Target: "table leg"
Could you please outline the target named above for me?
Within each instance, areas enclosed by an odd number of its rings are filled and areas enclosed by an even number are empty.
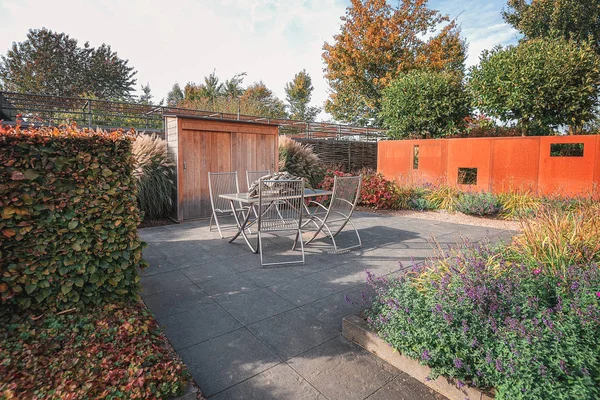
[[[234,210],[233,213],[234,218],[238,227],[238,233],[233,236],[228,242],[231,243],[238,238],[241,234],[248,246],[254,253],[258,253],[258,245],[256,248],[252,246],[245,232],[246,227],[248,223],[251,214],[250,210],[249,210],[242,224],[235,210],[235,205],[233,200],[230,200],[231,209]]]

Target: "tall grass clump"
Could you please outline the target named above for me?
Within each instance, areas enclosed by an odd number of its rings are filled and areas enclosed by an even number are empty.
[[[319,183],[324,179],[325,171],[321,165],[319,157],[314,153],[311,146],[302,144],[286,136],[279,136],[279,170],[284,171],[296,176],[306,178],[311,187],[317,187]]]
[[[449,211],[456,211],[461,193],[460,189],[456,187],[447,185],[439,185],[441,186],[432,187],[428,194],[424,196],[429,202],[433,208],[438,209],[443,209]]]
[[[139,205],[144,214],[144,219],[155,219],[167,216],[172,209],[173,203],[172,197],[174,189],[174,170],[175,166],[167,151],[167,144],[164,140],[155,135],[140,135],[136,139],[133,145],[134,173],[137,183],[137,190]]]
[[[504,193],[500,193],[498,197],[502,207],[501,217],[505,219],[512,220],[520,219],[526,217],[530,217],[535,214],[540,207],[542,203],[541,199],[528,190],[524,191],[512,191]]]

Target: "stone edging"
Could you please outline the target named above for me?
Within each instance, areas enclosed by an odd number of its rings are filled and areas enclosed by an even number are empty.
[[[358,315],[351,315],[344,318],[342,322],[342,333],[346,338],[355,343],[426,385],[451,400],[464,400],[465,398],[471,400],[493,400],[493,397],[475,388],[467,386],[459,388],[447,378],[441,376],[434,380],[429,380],[425,379],[431,374],[431,369],[415,360],[402,355],[383,340],[377,336],[377,334],[369,328],[366,321]]]

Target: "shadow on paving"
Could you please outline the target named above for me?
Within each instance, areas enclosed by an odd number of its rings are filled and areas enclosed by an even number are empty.
[[[189,369],[205,395],[210,399],[430,399],[443,398],[415,380],[340,336],[342,317],[366,309],[373,291],[365,285],[365,269],[378,276],[392,274],[414,262],[420,262],[434,254],[429,242],[433,236],[440,247],[446,247],[465,237],[475,241],[488,236],[493,240],[509,236],[510,232],[477,227],[357,212],[355,219],[364,247],[341,254],[331,254],[331,244],[325,239],[319,239],[306,248],[305,265],[261,266],[259,255],[252,253],[241,239],[231,244],[209,230],[207,220],[140,230],[140,235],[149,245],[143,254],[151,266],[142,272],[143,299],[163,327],[168,338]],[[300,251],[292,251],[293,236],[270,237],[266,238],[265,256],[289,259],[300,256]],[[352,231],[344,231],[339,238],[340,247],[354,244],[356,239]]]

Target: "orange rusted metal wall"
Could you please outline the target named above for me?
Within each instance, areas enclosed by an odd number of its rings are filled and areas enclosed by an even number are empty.
[[[378,143],[378,170],[389,179],[398,180],[409,179],[415,182],[442,183],[459,186],[464,190],[502,192],[528,189],[539,194],[581,195],[587,192],[594,186],[600,186],[600,134],[580,136],[477,138],[382,141]],[[564,156],[550,157],[551,145],[556,143],[584,143],[583,157]],[[472,185],[458,185],[458,168],[477,168],[477,183]],[[419,159],[418,168],[413,168],[414,147],[418,145]]]

